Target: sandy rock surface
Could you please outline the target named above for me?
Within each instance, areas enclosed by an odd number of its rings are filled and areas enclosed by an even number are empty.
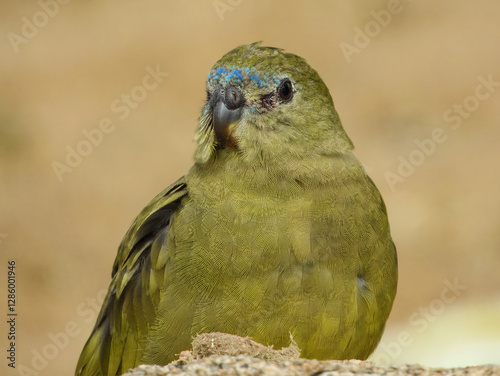
[[[193,341],[193,350],[181,352],[179,359],[166,366],[142,365],[124,374],[125,376],[202,375],[290,375],[331,376],[368,375],[388,375],[392,376],[413,375],[423,376],[438,375],[444,376],[448,375],[481,376],[500,375],[500,365],[490,365],[448,369],[442,368],[431,368],[419,365],[389,366],[380,366],[370,362],[357,360],[339,361],[323,361],[304,359],[299,358],[300,350],[294,341],[289,347],[279,350],[275,350],[257,343],[250,339],[222,333],[210,333],[197,336]]]

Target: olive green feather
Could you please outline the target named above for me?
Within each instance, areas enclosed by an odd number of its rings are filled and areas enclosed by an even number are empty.
[[[301,57],[255,43],[238,47],[222,57],[211,70],[207,82],[207,102],[203,108],[195,138],[198,143],[194,164],[187,174],[154,198],[135,220],[120,245],[113,269],[111,284],[95,326],[78,362],[76,375],[116,375],[142,363],[167,364],[182,351],[189,349],[192,338],[198,333],[223,332],[251,337],[262,344],[279,348],[290,344],[290,332],[306,358],[329,359],[367,358],[379,342],[396,293],[397,277],[397,258],[382,197],[352,152],[352,144],[343,128],[328,90],[318,74]]]

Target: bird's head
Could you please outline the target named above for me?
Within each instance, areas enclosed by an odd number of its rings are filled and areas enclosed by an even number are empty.
[[[352,145],[342,126],[327,87],[314,69],[311,68],[303,58],[276,48],[262,47],[259,42],[235,48],[222,57],[209,72],[206,86],[207,98],[199,123],[195,138],[199,145],[194,156],[197,163],[205,163],[222,151],[236,153],[246,162],[264,165],[297,162],[312,155],[323,155],[335,153],[344,153],[352,149]]]

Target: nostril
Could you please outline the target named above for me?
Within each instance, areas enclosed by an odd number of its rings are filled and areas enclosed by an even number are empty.
[[[224,100],[226,105],[228,109],[236,109],[242,107],[244,103],[244,97],[242,93],[238,88],[234,86],[231,86],[227,88],[226,87]]]

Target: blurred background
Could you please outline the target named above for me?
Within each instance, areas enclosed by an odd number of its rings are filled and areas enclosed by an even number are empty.
[[[194,129],[205,98],[204,83],[209,70],[220,57],[235,46],[261,40],[266,45],[280,47],[306,58],[327,83],[345,128],[356,146],[355,152],[383,194],[387,206],[393,235],[399,254],[400,277],[398,293],[384,337],[373,359],[381,363],[419,363],[430,366],[461,366],[500,362],[500,179],[499,174],[500,32],[498,0],[480,0],[475,2],[394,0],[362,2],[332,1],[305,2],[228,0],[206,1],[94,1],[42,0],[0,3],[0,264],[1,334],[2,354],[7,347],[7,260],[16,260],[17,296],[17,371],[1,366],[11,374],[31,370],[33,375],[72,374],[81,350],[91,330],[108,284],[117,247],[133,219],[152,197],[188,170],[192,163]]]

